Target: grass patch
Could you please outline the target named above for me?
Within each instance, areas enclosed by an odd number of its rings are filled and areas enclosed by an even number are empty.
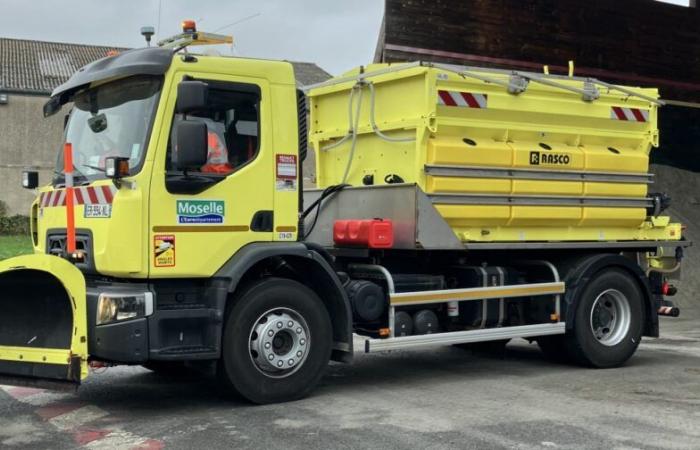
[[[12,236],[0,236],[0,260],[6,259],[15,256],[25,254],[29,254],[33,252],[31,241],[29,236],[21,235],[14,235]]]

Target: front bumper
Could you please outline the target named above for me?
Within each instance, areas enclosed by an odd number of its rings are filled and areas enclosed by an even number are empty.
[[[111,292],[126,293],[135,293],[150,292],[148,284],[104,283],[88,283],[87,292],[88,332],[88,351],[92,359],[117,363],[138,364],[146,362],[148,358],[148,317],[141,317],[123,321],[100,325],[96,325],[97,317],[97,307],[100,294]]]
[[[174,361],[211,360],[219,358],[222,322],[221,308],[215,306],[218,301],[226,298],[226,290],[194,288],[187,283],[172,281],[164,284],[89,281],[87,288],[88,334],[88,350],[91,358],[100,361],[123,364],[142,364],[150,360]],[[100,325],[96,325],[99,295],[105,293],[136,294],[150,291],[153,295],[153,306],[148,316]],[[185,298],[184,304],[172,300],[173,298]],[[213,304],[207,303],[213,299]]]

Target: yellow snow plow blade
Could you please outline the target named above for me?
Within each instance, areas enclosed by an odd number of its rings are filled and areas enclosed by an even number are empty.
[[[36,254],[0,261],[0,384],[21,385],[36,385],[50,387],[77,385],[88,375],[87,323],[85,279],[80,271],[70,263],[56,256]]]

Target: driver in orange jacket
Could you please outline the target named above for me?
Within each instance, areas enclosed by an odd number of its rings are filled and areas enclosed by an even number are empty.
[[[201,172],[207,173],[226,174],[233,172],[233,167],[229,162],[228,155],[228,151],[226,147],[222,142],[219,136],[216,132],[209,130],[208,133],[208,150],[207,163],[201,168]]]

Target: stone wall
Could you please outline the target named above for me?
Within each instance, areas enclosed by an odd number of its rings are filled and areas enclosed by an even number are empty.
[[[40,185],[50,182],[58,151],[61,144],[63,129],[63,114],[59,113],[47,119],[43,117],[42,107],[48,97],[22,95],[10,93],[7,104],[0,105],[0,199],[8,205],[10,214],[28,214],[30,205],[34,198],[34,193],[21,188],[21,173],[24,168],[40,169]]]

